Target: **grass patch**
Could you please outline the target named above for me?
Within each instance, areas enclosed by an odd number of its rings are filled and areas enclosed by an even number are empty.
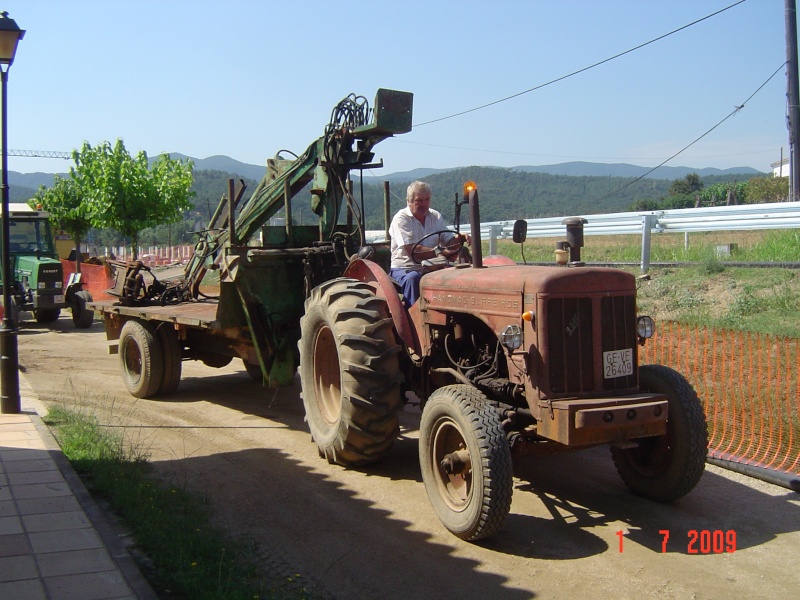
[[[181,488],[167,485],[150,475],[146,453],[134,445],[126,445],[124,438],[113,434],[101,426],[93,415],[58,405],[52,407],[44,420],[51,428],[63,451],[92,494],[104,498],[132,532],[137,548],[147,556],[151,564],[139,566],[161,598],[249,600],[288,596],[281,581],[281,596],[257,571],[246,546],[231,539],[227,534],[211,527],[209,509],[203,500]],[[299,587],[288,595],[293,598],[309,597]]]
[[[637,296],[639,313],[652,315],[657,322],[666,320],[702,326],[755,332],[795,338],[800,337],[800,273],[789,269],[740,268],[726,267],[719,272],[702,265],[670,269],[651,268],[649,281],[641,281]]]

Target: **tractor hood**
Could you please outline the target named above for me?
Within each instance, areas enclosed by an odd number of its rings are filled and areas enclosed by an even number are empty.
[[[50,275],[61,277],[62,267],[60,260],[44,256],[25,255],[16,257],[16,261],[15,268],[22,273],[30,274],[38,270],[39,274]]]
[[[487,312],[497,315],[519,316],[525,306],[533,303],[538,295],[557,295],[633,292],[636,287],[634,275],[621,270],[597,267],[576,267],[503,265],[481,268],[448,268],[423,275],[420,288],[424,304],[420,309],[451,311]]]

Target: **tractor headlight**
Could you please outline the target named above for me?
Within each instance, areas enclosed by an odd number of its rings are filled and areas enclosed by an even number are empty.
[[[637,335],[642,339],[647,339],[653,336],[655,331],[655,324],[653,319],[649,316],[639,316],[637,319]]]
[[[42,281],[39,281],[37,285],[38,289],[45,289],[46,287],[46,282]]]
[[[503,346],[509,350],[513,351],[521,347],[523,339],[523,334],[521,328],[517,325],[508,325],[502,332],[500,336],[500,341]]]
[[[63,286],[63,282],[61,281],[56,281],[55,284],[55,288],[58,289],[62,288]]]

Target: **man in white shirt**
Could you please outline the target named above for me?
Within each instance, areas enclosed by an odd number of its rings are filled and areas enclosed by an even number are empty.
[[[406,308],[410,307],[419,298],[419,281],[426,269],[418,262],[438,256],[443,256],[449,259],[457,255],[461,245],[453,243],[453,247],[442,246],[453,239],[455,234],[447,233],[430,237],[417,247],[413,259],[410,252],[418,242],[428,235],[447,229],[444,219],[438,211],[430,208],[431,188],[427,183],[416,181],[407,186],[407,206],[396,213],[392,220],[389,231],[391,240],[391,266],[389,275],[401,284]]]

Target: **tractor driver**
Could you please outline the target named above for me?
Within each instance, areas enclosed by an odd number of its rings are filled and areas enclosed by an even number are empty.
[[[461,244],[457,244],[452,249],[444,245],[454,238],[454,234],[445,234],[433,236],[417,247],[412,259],[411,252],[417,242],[430,234],[447,229],[444,219],[440,213],[430,207],[431,197],[431,188],[426,182],[416,181],[407,186],[407,206],[396,213],[393,218],[389,230],[391,241],[391,266],[389,275],[401,285],[406,309],[414,304],[419,296],[419,282],[426,269],[418,262],[440,256],[450,259],[457,256]],[[470,236],[463,236],[468,244]]]

